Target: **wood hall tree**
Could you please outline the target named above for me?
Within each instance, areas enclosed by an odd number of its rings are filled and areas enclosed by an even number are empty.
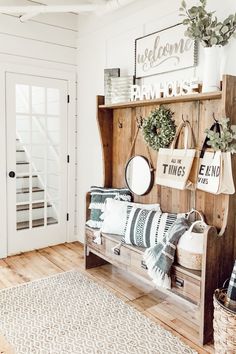
[[[213,338],[213,294],[215,289],[223,284],[230,274],[236,254],[236,227],[235,223],[236,195],[213,195],[199,190],[193,191],[187,190],[183,191],[160,186],[154,185],[150,193],[144,196],[133,196],[135,202],[148,203],[160,203],[163,212],[188,212],[192,207],[202,212],[209,226],[205,232],[202,271],[193,271],[175,264],[171,269],[172,287],[171,292],[186,299],[191,306],[192,312],[189,321],[189,327],[192,331],[187,331],[187,336],[185,329],[173,322],[160,315],[160,319],[179,332],[197,343],[205,344]],[[190,122],[194,133],[197,149],[201,149],[205,136],[205,129],[210,127],[214,122],[213,118],[229,117],[232,124],[236,124],[236,77],[226,75],[223,79],[222,92],[197,94],[146,101],[141,101],[104,105],[104,96],[98,96],[97,101],[98,105],[97,116],[103,150],[104,172],[104,187],[121,187],[125,186],[124,177],[124,170],[136,128],[136,117],[147,117],[153,108],[158,108],[161,104],[169,107],[174,113],[174,117],[177,126],[181,122],[182,116]],[[107,261],[123,269],[131,272],[146,282],[151,282],[142,260],[143,249],[127,245],[123,247],[120,256],[115,255],[110,249],[118,243],[118,237],[113,235],[103,235],[101,246],[93,243],[93,230],[86,227],[85,264],[86,268],[97,266]],[[133,150],[133,155],[141,154],[148,158],[144,141],[140,132]],[[232,159],[234,180],[236,181],[236,161],[234,156]],[[155,167],[157,157],[156,152],[152,150],[151,157]],[[192,320],[195,324],[193,329]]]

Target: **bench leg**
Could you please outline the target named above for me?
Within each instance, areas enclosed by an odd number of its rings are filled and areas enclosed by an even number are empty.
[[[89,269],[101,266],[108,263],[108,262],[98,256],[94,254],[90,251],[88,249],[86,245],[85,246],[85,269]]]

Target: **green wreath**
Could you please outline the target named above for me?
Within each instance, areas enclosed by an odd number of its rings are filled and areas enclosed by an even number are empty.
[[[157,151],[161,148],[168,147],[173,140],[176,132],[176,127],[175,122],[172,118],[174,114],[171,110],[161,105],[160,108],[151,111],[150,115],[143,121],[142,130],[143,135],[144,139],[148,146]]]

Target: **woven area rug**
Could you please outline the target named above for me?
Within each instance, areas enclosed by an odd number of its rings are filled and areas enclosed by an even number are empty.
[[[82,353],[101,354],[125,354],[129,353],[136,354],[153,354],[196,353],[169,332],[159,326],[89,278],[76,271],[70,271],[47,278],[6,289],[0,291],[0,332],[14,349],[16,354],[78,354]]]

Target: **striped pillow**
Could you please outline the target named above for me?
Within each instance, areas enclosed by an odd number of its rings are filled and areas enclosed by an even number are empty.
[[[92,186],[90,189],[91,199],[90,206],[89,204],[90,214],[90,218],[86,223],[86,225],[92,228],[99,228],[99,230],[102,226],[102,221],[100,217],[101,217],[104,207],[105,202],[107,198],[110,198],[118,200],[131,201],[131,194],[129,190],[130,189],[124,188],[108,188]]]
[[[125,234],[123,240],[126,244],[130,244],[146,248],[151,247],[162,241],[167,234],[171,225],[175,222],[177,218],[185,216],[185,214],[163,213],[159,211],[149,210],[127,206],[127,216],[126,221]]]

